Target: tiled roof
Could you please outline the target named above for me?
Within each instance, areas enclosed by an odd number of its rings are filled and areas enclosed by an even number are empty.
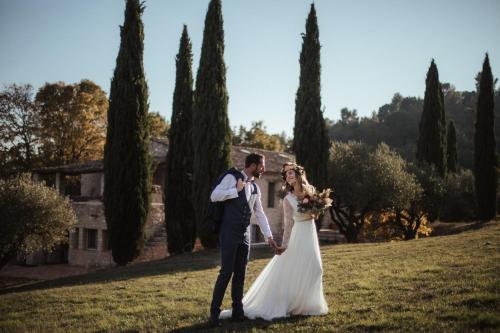
[[[264,155],[266,159],[266,172],[279,173],[283,164],[286,162],[295,160],[295,156],[291,154],[283,152],[277,152],[261,149],[238,146],[232,146],[232,159],[235,167],[241,170],[244,166],[244,161],[246,156],[251,153],[258,153]],[[34,172],[41,173],[51,173],[60,172],[66,174],[77,174],[102,172],[103,168],[103,160],[94,160],[81,163],[35,169]],[[152,138],[150,145],[150,149],[155,162],[159,164],[164,162],[168,148],[168,139],[164,138]]]
[[[265,156],[266,172],[279,173],[284,163],[295,160],[295,156],[291,154],[283,152],[278,152],[261,149],[251,148],[239,146],[232,146],[232,159],[235,167],[239,169],[243,169],[246,156],[251,153],[257,153],[261,154]]]

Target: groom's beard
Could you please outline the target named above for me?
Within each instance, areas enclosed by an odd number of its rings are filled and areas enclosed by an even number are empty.
[[[252,174],[255,178],[259,178],[261,177],[261,173],[259,171],[255,170]]]

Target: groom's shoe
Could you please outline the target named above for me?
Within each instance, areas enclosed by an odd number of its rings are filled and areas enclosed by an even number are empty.
[[[211,316],[208,322],[209,327],[213,328],[217,327],[221,327],[222,325],[221,321],[217,318],[213,318]]]
[[[238,315],[234,315],[231,317],[231,321],[234,322],[240,322],[248,320],[248,318],[242,314]]]

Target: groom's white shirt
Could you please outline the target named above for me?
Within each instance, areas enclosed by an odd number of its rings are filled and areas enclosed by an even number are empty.
[[[261,231],[264,235],[266,240],[270,237],[272,238],[272,233],[269,226],[268,220],[263,210],[261,199],[261,194],[259,186],[255,184],[257,188],[257,195],[252,198],[252,192],[253,186],[251,182],[247,182],[248,177],[245,173],[241,171],[242,174],[246,183],[244,188],[247,200],[248,201],[253,214],[255,214],[256,219]],[[234,176],[228,173],[215,188],[212,192],[210,197],[212,202],[229,200],[238,197],[238,193],[236,187],[237,182]]]

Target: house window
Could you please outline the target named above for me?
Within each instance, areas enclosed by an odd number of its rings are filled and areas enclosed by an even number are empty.
[[[274,208],[275,204],[275,183],[273,182],[269,182],[268,185],[268,208]]]
[[[86,231],[86,249],[92,250],[96,250],[97,248],[97,230],[95,229],[85,229]]]
[[[76,196],[81,196],[81,175],[64,175],[61,180],[64,186],[64,191],[65,195],[68,195],[73,197]]]
[[[79,228],[75,228],[74,232],[72,234],[72,248],[74,249],[78,249],[79,247],[79,233],[80,229]]]
[[[107,251],[110,250],[109,238],[109,234],[108,234],[107,230],[102,230],[103,246],[103,251]]]

